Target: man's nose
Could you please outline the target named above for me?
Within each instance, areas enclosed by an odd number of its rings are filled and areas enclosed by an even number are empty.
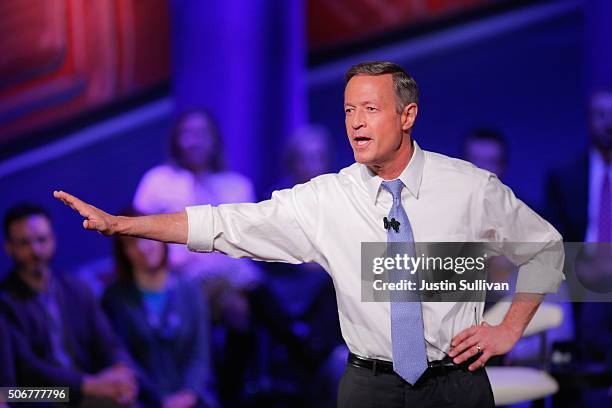
[[[356,109],[354,114],[352,118],[352,122],[351,124],[354,129],[358,129],[364,126],[365,126],[365,122],[363,113],[358,109]]]
[[[30,245],[30,249],[33,254],[37,257],[40,257],[44,250],[43,245],[42,243],[36,242],[32,242]]]

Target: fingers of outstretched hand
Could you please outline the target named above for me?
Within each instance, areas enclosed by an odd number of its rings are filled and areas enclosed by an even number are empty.
[[[84,207],[85,203],[76,197],[68,193],[61,191],[54,191],[53,196],[54,194],[54,197],[60,200],[66,205],[67,205],[76,210],[79,211],[79,208]]]
[[[70,194],[60,190],[60,191],[57,190],[53,192],[53,196],[67,204],[71,202],[73,200],[77,198]]]
[[[94,216],[93,207],[74,196],[68,193],[61,191],[54,191],[54,197],[62,201],[66,205],[70,207],[79,213],[82,217],[89,218]]]

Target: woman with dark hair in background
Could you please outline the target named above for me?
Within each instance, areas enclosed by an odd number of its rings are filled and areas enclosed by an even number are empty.
[[[149,170],[143,177],[134,196],[133,205],[136,210],[145,214],[182,211],[186,206],[201,204],[219,205],[223,203],[252,202],[255,198],[253,185],[247,178],[237,173],[224,170],[222,139],[216,123],[207,111],[200,109],[195,109],[186,112],[178,117],[170,139],[170,160]],[[233,259],[218,253],[213,253],[199,256],[181,245],[169,244],[168,266],[178,274],[189,279],[196,279],[202,283],[210,303],[212,319],[237,332],[245,332],[250,318],[249,303],[245,293],[257,286],[260,280],[260,273],[251,260]],[[214,348],[223,347],[216,344]]]
[[[171,274],[167,266],[168,248],[163,243],[132,237],[117,237],[114,242],[114,252],[118,280],[106,289],[103,298],[103,306],[115,329],[136,362],[141,388],[139,399],[144,405],[168,408],[209,407],[217,405],[208,388],[211,378],[209,345],[208,314],[202,291]],[[136,215],[131,210],[128,215]]]
[[[197,254],[180,245],[169,245],[168,263],[170,268],[180,276],[200,281],[210,302],[213,325],[212,345],[219,396],[227,406],[244,405],[247,400],[259,399],[259,395],[273,393],[266,384],[267,357],[256,351],[265,336],[260,333],[266,329],[279,341],[288,346],[290,352],[303,360],[308,360],[302,338],[293,331],[289,318],[265,283],[257,267],[249,260],[232,259],[219,253]],[[144,213],[174,212],[183,210],[186,206],[204,204],[218,205],[225,203],[250,202],[255,200],[254,188],[249,180],[237,173],[224,170],[223,165],[222,141],[217,125],[209,113],[203,110],[190,110],[179,116],[171,136],[170,146],[171,160],[148,171],[141,180],[133,201],[135,209]]]
[[[254,188],[250,180],[236,172],[226,171],[223,164],[223,143],[216,123],[206,110],[195,109],[186,112],[178,117],[170,139],[170,160],[147,171],[140,182],[133,200],[133,205],[136,210],[145,214],[182,211],[186,206],[201,204],[217,205],[226,203],[251,202],[255,200]],[[221,277],[234,287],[243,288],[257,279],[258,273],[251,261],[229,259],[219,254],[200,256],[188,251],[183,245],[169,245],[169,265],[173,270],[186,276],[202,278]]]

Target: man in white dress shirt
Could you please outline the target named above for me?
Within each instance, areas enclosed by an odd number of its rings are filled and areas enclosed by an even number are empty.
[[[259,203],[188,207],[184,212],[132,218],[112,216],[60,190],[53,195],[83,215],[83,227],[106,235],[124,234],[187,245],[193,251],[205,252],[216,251],[230,256],[292,263],[317,262],[332,276],[335,285],[342,333],[351,353],[339,390],[338,407],[494,406],[493,397],[483,366],[490,357],[508,352],[520,337],[546,293],[556,291],[562,280],[563,252],[553,245],[562,239],[554,228],[523,203],[491,173],[477,168],[466,162],[422,150],[410,135],[418,110],[418,91],[415,81],[398,65],[387,62],[367,62],[352,67],[347,73],[344,103],[346,128],[356,163],[335,174],[326,174],[289,189],[274,192],[271,199]],[[393,344],[391,302],[363,302],[361,296],[361,242],[387,242],[388,233],[381,223],[392,207],[406,213],[412,242],[458,241],[541,242],[540,250],[530,254],[504,253],[509,259],[521,265],[514,300],[502,323],[494,327],[481,321],[483,302],[418,302],[418,329],[411,330],[406,336],[418,335],[425,344],[423,357],[425,370],[409,381],[395,369],[393,359],[398,344]],[[400,186],[394,201],[388,181]]]

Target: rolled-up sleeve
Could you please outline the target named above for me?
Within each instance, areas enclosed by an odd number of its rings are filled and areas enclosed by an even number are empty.
[[[511,189],[500,182],[495,176],[491,174],[481,191],[481,207],[482,221],[481,238],[488,241],[499,243],[500,252],[514,264],[519,267],[516,288],[516,292],[537,293],[555,293],[565,278],[563,273],[564,253],[562,238],[555,228],[515,196]]]
[[[186,211],[188,219],[188,237],[187,246],[190,251],[199,252],[213,252],[213,246],[214,228],[213,221],[213,207],[210,205],[202,205],[200,206],[194,206],[186,207]]]
[[[316,189],[312,181],[290,189],[275,191],[271,199],[257,203],[226,204],[215,207],[207,205],[186,208],[188,219],[188,247],[191,251],[204,252],[219,252],[235,258],[250,258],[256,260],[296,263],[317,261],[316,240],[318,232],[317,211],[319,210]]]

